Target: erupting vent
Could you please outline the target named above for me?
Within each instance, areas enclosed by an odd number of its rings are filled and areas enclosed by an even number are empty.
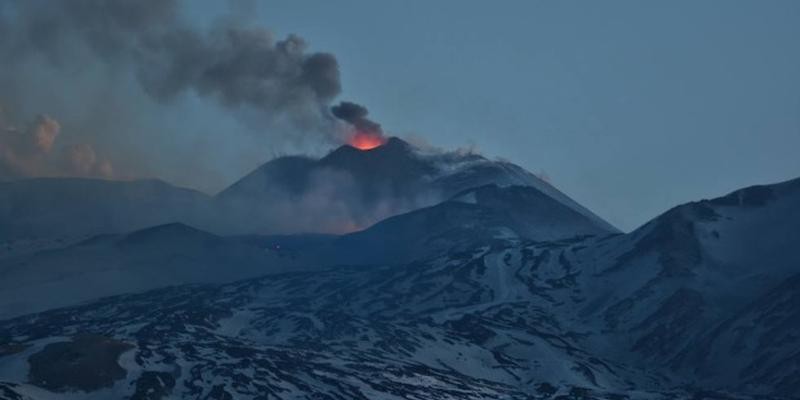
[[[385,144],[386,140],[383,136],[376,134],[361,132],[357,132],[350,138],[349,143],[352,146],[360,150],[370,150]]]

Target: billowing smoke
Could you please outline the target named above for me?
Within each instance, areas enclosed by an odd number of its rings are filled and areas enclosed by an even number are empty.
[[[355,103],[343,101],[331,108],[331,113],[339,119],[346,122],[351,129],[346,130],[346,141],[353,146],[363,150],[368,150],[384,144],[387,140],[380,125],[367,117],[369,111],[363,106]]]
[[[321,117],[331,100],[340,93],[338,64],[334,56],[326,53],[306,53],[306,44],[302,38],[292,35],[277,41],[270,32],[262,28],[244,28],[222,23],[205,31],[194,29],[180,20],[180,3],[176,0],[77,0],[65,2],[58,0],[12,0],[13,20],[4,21],[4,31],[11,31],[3,42],[5,53],[19,58],[38,51],[58,66],[74,55],[76,46],[84,45],[92,54],[108,64],[132,69],[147,94],[160,101],[167,101],[191,89],[200,96],[214,97],[221,105],[232,107],[251,107],[269,117],[287,115],[300,118]]]
[[[205,25],[186,17],[184,11],[192,3],[176,0],[0,0],[0,58],[4,61],[0,74],[0,101],[22,118],[29,119],[40,113],[52,114],[61,121],[63,130],[112,154],[134,174],[167,175],[157,168],[186,168],[172,176],[197,176],[194,158],[226,165],[228,158],[240,159],[250,157],[249,163],[229,173],[231,178],[243,173],[281,144],[328,143],[336,141],[337,125],[329,110],[333,100],[341,91],[338,62],[333,55],[322,52],[309,52],[307,43],[296,34],[281,38],[241,16],[242,12],[225,15]],[[176,117],[154,115],[153,109],[169,115],[175,106],[193,101],[226,110],[241,126],[222,125],[226,132],[200,138],[190,132],[209,128],[199,121],[204,115],[194,115],[181,121]],[[155,142],[159,135],[169,135],[165,143],[175,142],[176,149],[188,146],[207,153],[184,158],[176,152],[167,152]],[[94,157],[84,147],[71,152],[76,165],[84,165]],[[221,148],[231,154],[243,149],[237,158],[222,154]],[[229,130],[255,133],[234,137]],[[150,165],[142,165],[140,160],[148,160]],[[145,153],[158,150],[158,155]]]
[[[55,146],[61,130],[59,122],[46,115],[40,115],[32,123],[20,128],[9,122],[9,117],[0,112],[0,179],[10,179],[43,176],[72,176],[113,177],[113,168],[110,161],[98,155],[90,144],[81,143],[60,147]]]
[[[66,147],[66,159],[69,171],[78,176],[92,176],[111,177],[114,173],[112,165],[108,160],[100,158],[96,153],[94,149],[90,144],[82,143]]]
[[[334,116],[352,125],[359,132],[381,136],[383,135],[381,125],[367,118],[368,112],[367,108],[361,105],[351,102],[343,101],[331,108],[331,111]]]
[[[287,115],[299,123],[318,123],[326,105],[340,92],[338,65],[333,55],[323,53],[305,54],[306,43],[300,38],[292,35],[283,40],[275,41],[268,31],[257,29],[245,30],[233,28],[228,28],[205,35],[190,31],[169,31],[160,36],[142,38],[142,45],[136,48],[136,62],[138,76],[147,93],[160,100],[168,100],[174,96],[190,89],[203,96],[214,96],[221,105],[229,107],[251,107],[269,118]]]
[[[29,133],[26,136],[32,146],[29,150],[36,152],[46,153],[50,152],[61,128],[59,123],[55,120],[45,115],[40,115],[32,126]]]
[[[0,119],[0,177],[8,178],[26,176],[41,175],[47,171],[52,147],[60,131],[60,126],[58,122],[46,116],[40,116],[29,126],[20,128],[10,123],[7,116],[3,115]]]

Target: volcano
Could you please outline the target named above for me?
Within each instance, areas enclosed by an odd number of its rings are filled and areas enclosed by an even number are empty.
[[[216,200],[232,211],[229,215],[243,212],[230,227],[231,231],[240,233],[277,231],[342,233],[367,227],[385,218],[436,204],[468,189],[493,184],[502,187],[513,185],[529,187],[593,221],[610,232],[618,230],[546,182],[520,167],[508,162],[491,160],[473,153],[423,151],[397,137],[390,137],[381,145],[366,150],[350,145],[343,145],[321,158],[297,157],[281,157],[266,163],[217,195]],[[278,208],[282,214],[288,213],[299,217],[287,220],[273,214]],[[315,216],[305,221],[303,216]]]
[[[53,238],[66,242],[80,240],[92,235],[122,233],[155,225],[179,222],[221,234],[349,233],[367,228],[384,219],[441,203],[466,190],[487,185],[527,187],[585,217],[606,231],[617,232],[615,228],[549,184],[522,168],[509,162],[489,159],[475,153],[421,150],[397,137],[389,137],[379,146],[366,150],[344,144],[322,157],[286,156],[270,160],[214,197],[157,181],[118,182],[87,179],[55,178],[26,180],[0,184],[0,238],[15,240],[23,238],[43,244]],[[67,234],[75,237],[66,241]]]

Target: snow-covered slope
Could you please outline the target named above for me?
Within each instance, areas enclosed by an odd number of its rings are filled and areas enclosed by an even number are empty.
[[[333,260],[342,264],[390,264],[404,263],[423,258],[428,258],[444,252],[470,248],[499,239],[526,239],[538,241],[550,241],[584,236],[613,234],[617,232],[605,224],[583,214],[530,186],[512,186],[500,187],[495,184],[489,184],[460,192],[445,202],[386,219],[363,231],[345,235],[334,241],[321,251],[323,260]]]
[[[338,268],[320,272],[283,275],[220,286],[184,286],[136,295],[111,298],[92,304],[5,322],[7,356],[0,358],[0,381],[17,382],[6,389],[38,399],[81,388],[74,396],[153,398],[243,398],[402,399],[419,398],[464,399],[529,399],[571,395],[580,398],[615,398],[635,385],[628,382],[646,382],[657,377],[597,357],[579,346],[578,338],[563,330],[549,311],[555,302],[548,295],[559,286],[536,288],[514,274],[526,271],[526,252],[508,243],[501,247],[483,248],[400,267]],[[52,380],[43,365],[66,363],[68,356],[72,367],[86,369],[88,377]],[[101,370],[124,370],[113,378],[100,374],[90,354],[99,346],[116,355]],[[136,393],[154,393],[152,397],[135,397]],[[675,398],[685,393],[675,389]]]
[[[695,399],[796,398],[798,391],[800,323],[798,319],[800,266],[796,249],[800,244],[800,179],[781,184],[743,189],[725,197],[676,207],[630,234],[598,235],[536,241],[507,236],[444,251],[432,257],[398,265],[377,265],[288,273],[224,284],[188,285],[104,299],[88,304],[0,322],[0,394],[46,400],[67,394],[75,398],[128,398],[423,399]],[[457,195],[454,204],[482,204],[480,190]],[[62,365],[85,373],[58,375],[49,367]]]
[[[800,179],[774,185],[749,187],[717,199],[700,201],[674,208],[630,234],[613,238],[583,252],[583,264],[591,265],[592,275],[584,281],[589,295],[575,326],[592,326],[609,333],[596,337],[596,348],[608,348],[607,354],[627,354],[631,362],[641,366],[659,364],[669,373],[679,376],[693,376],[697,383],[720,386],[731,385],[758,392],[800,393],[798,364],[792,364],[800,352],[800,323],[780,309],[793,301],[791,292],[800,266]]]

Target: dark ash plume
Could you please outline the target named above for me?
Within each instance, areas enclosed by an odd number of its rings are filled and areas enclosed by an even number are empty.
[[[221,189],[275,152],[302,152],[341,142],[341,127],[329,110],[341,88],[338,62],[332,54],[311,51],[305,41],[297,35],[278,36],[256,25],[253,1],[225,0],[229,7],[206,21],[185,12],[196,5],[190,0],[0,0],[0,102],[17,121],[32,121],[39,114],[52,115],[61,125],[61,134],[50,156],[62,160],[61,165],[80,171],[107,171],[111,168],[87,168],[93,158],[113,161],[115,176],[136,177],[156,177],[209,192]],[[66,147],[87,143],[95,150],[95,156],[83,146],[66,151]],[[31,167],[24,176],[38,176]],[[7,152],[10,138],[3,132]]]
[[[261,29],[247,29],[227,28],[217,32],[204,34],[191,31],[171,31],[155,37],[145,37],[136,56],[137,74],[147,93],[159,100],[168,100],[178,94],[190,89],[203,96],[213,96],[223,105],[229,107],[249,106],[268,115],[293,114],[305,117],[304,111],[321,111],[340,91],[338,63],[332,55],[324,53],[305,54],[306,44],[299,36],[291,35],[283,40],[275,41],[271,33]]]
[[[351,102],[343,101],[331,108],[331,113],[336,117],[350,124],[360,133],[383,136],[381,125],[367,118],[368,112],[367,108],[361,105]]]
[[[77,51],[84,48],[103,62],[116,68],[131,68],[146,92],[156,100],[165,101],[190,90],[201,96],[213,97],[222,105],[230,107],[251,107],[268,118],[287,118],[302,124],[323,123],[325,111],[334,97],[341,92],[338,64],[334,56],[326,53],[306,53],[306,44],[302,38],[292,35],[277,41],[269,31],[259,28],[240,27],[229,21],[204,30],[192,26],[181,19],[181,3],[176,0],[9,0],[5,7],[14,17],[0,20],[5,39],[0,41],[6,60],[20,60],[34,53],[43,54],[57,67],[72,63]],[[303,121],[314,118],[318,121]]]

